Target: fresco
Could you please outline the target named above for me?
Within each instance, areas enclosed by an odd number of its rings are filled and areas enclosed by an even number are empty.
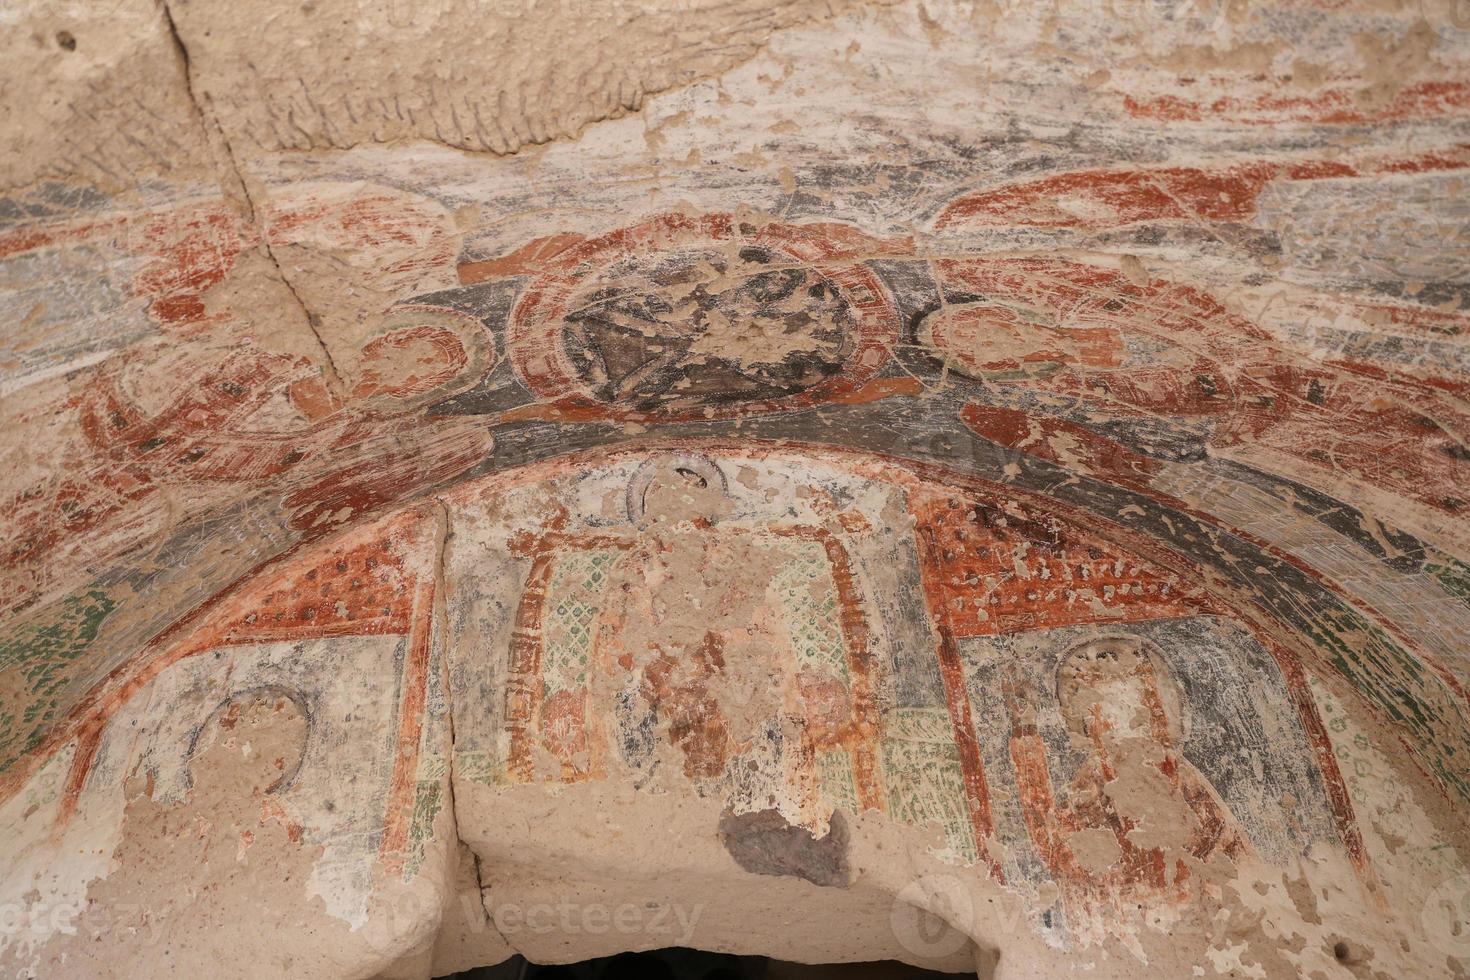
[[[1147,906],[1152,923],[1198,898],[1191,866],[1265,855],[1279,862],[1325,841],[1373,882],[1352,807],[1303,680],[1302,657],[1341,673],[1395,721],[1438,733],[1424,764],[1456,792],[1463,693],[1446,669],[1417,670],[1404,652],[1372,653],[1409,643],[1318,579],[1283,605],[1245,603],[1219,581],[1232,561],[1217,542],[1232,529],[1153,487],[1168,466],[1214,459],[1243,441],[1258,455],[1279,446],[1308,467],[1324,452],[1334,467],[1443,513],[1460,506],[1439,494],[1464,462],[1441,449],[1455,418],[1450,388],[1405,378],[1393,404],[1362,396],[1372,372],[1346,365],[1331,373],[1275,364],[1270,337],[1201,290],[1066,260],[948,259],[932,264],[935,305],[911,301],[906,335],[898,296],[923,282],[898,266],[879,274],[853,256],[873,252],[907,263],[914,244],[831,225],[795,226],[712,213],[694,221],[667,215],[599,237],[534,243],[513,259],[461,263],[462,292],[508,274],[522,286],[502,325],[477,318],[453,289],[391,306],[357,350],[353,385],[340,395],[303,360],[228,353],[174,400],[143,396],[129,358],[113,359],[66,405],[96,461],[85,477],[22,492],[11,567],[65,571],[66,542],[108,539],[112,552],[78,552],[77,562],[125,554],[150,533],[149,501],[170,488],[242,485],[280,497],[280,523],[303,542],[376,507],[477,468],[510,471],[568,448],[566,426],[741,426],[767,441],[779,435],[903,457],[901,428],[922,396],[932,445],[944,431],[1071,467],[1123,496],[1049,494],[1067,520],[1018,499],[907,481],[822,484],[811,475],[822,448],[786,475],[690,449],[524,496],[525,516],[475,537],[476,582],[449,617],[478,617],[474,642],[454,636],[450,648],[488,650],[484,663],[454,658],[451,690],[490,692],[488,715],[457,718],[454,766],[487,784],[682,777],[739,813],[773,809],[792,825],[824,834],[834,809],[944,827],[947,854],[1028,895],[1054,943],[1137,942],[1131,909]],[[14,787],[46,753],[78,739],[59,813],[74,813],[105,730],[96,712],[154,674],[124,664],[78,699],[79,665],[117,602],[96,588],[61,600],[62,618],[14,633],[6,650],[33,701],[4,715],[6,744],[32,761],[8,775]],[[400,607],[290,606],[291,584],[224,629],[165,633],[154,645],[171,661],[217,645],[393,632],[410,637],[404,673],[396,755],[423,739],[430,627]],[[374,831],[379,868],[411,874],[420,866],[451,764],[440,756],[426,772],[405,761],[386,774],[389,809]],[[1131,553],[1085,529],[1080,513],[1123,499],[1163,506],[1169,533]],[[1159,844],[1138,843],[1138,818],[1111,797],[1116,752],[1131,758],[1154,808],[1176,806],[1191,834]],[[986,460],[976,448],[976,472],[1034,489],[1012,453]],[[875,568],[903,580],[906,605],[878,610]],[[307,695],[262,671],[254,691],[279,691],[309,719]],[[1249,696],[1223,686],[1231,673],[1272,679]],[[853,411],[854,424],[831,431],[812,406]],[[373,887],[359,866],[351,889],[359,918]],[[364,447],[409,439],[401,464]],[[456,514],[475,496],[470,481],[445,504]],[[348,832],[328,822],[303,839],[328,841]],[[1281,560],[1269,546],[1240,535],[1238,547]],[[1329,431],[1336,441],[1321,451],[1299,433]],[[1183,643],[1189,674],[1159,651]],[[1274,802],[1290,797],[1302,810],[1289,821]],[[1426,693],[1404,711],[1403,682]],[[1230,743],[1249,747],[1246,759],[1220,756]],[[1216,570],[1180,576],[1193,558]],[[1282,643],[1280,622],[1307,639]],[[651,585],[682,583],[672,600]],[[787,481],[758,498],[761,479]]]
[[[1037,7],[948,3],[718,4],[652,12],[669,44],[598,9],[558,34],[511,10],[274,12],[259,23],[205,6],[100,11],[109,46],[22,4],[19,59],[56,90],[15,121],[17,156],[52,147],[43,169],[0,163],[0,765],[0,969],[23,975],[164,969],[131,942],[152,926],[139,894],[164,893],[169,949],[203,949],[189,914],[239,930],[236,951],[275,933],[278,974],[445,975],[512,951],[574,955],[490,928],[494,898],[601,894],[617,886],[749,902],[757,887],[817,909],[886,909],[916,879],[941,875],[978,908],[965,950],[1014,949],[1040,972],[1459,976],[1470,958],[1438,913],[1464,878],[1470,775],[1470,269],[1465,246],[1470,27],[1442,3],[1382,10],[1357,3]],[[56,908],[132,909],[127,926],[78,944]],[[123,71],[160,82],[126,112],[95,99]],[[851,959],[904,954],[868,927],[845,929]],[[567,50],[483,61],[508,36],[536,49],[565,34]],[[185,155],[162,170],[128,140],[136,132]],[[231,46],[298,19],[302,43]],[[725,921],[690,942],[735,949],[746,935]],[[250,934],[230,900],[274,915]]]
[[[1047,885],[1061,886],[1059,904],[1036,909],[1037,923],[1063,941],[1086,943],[1131,933],[1132,909],[1190,902],[1190,866],[1252,854],[1287,863],[1319,842],[1341,851],[1373,880],[1341,774],[1295,659],[1282,662],[1194,582],[1055,517],[1034,518],[1006,499],[957,498],[894,467],[810,461],[798,483],[780,455],[677,450],[591,467],[557,465],[527,487],[499,481],[457,492],[450,505],[458,541],[448,570],[453,700],[478,709],[456,715],[456,769],[487,786],[631,778],[640,787],[687,781],[737,813],[776,809],[790,823],[822,831],[833,813],[879,810],[902,822],[943,827],[949,859],[1039,896]],[[1130,803],[1157,814],[1161,796],[1179,809],[1177,839],[1140,847]],[[1111,860],[1095,856],[1101,832],[1113,839]]]
[[[518,301],[507,328],[507,348],[515,352],[518,373],[540,398],[556,400],[557,418],[580,409],[584,418],[599,404],[621,417],[646,419],[711,418],[763,408],[786,409],[842,397],[876,374],[898,338],[897,316],[878,277],[855,258],[877,244],[854,230],[780,225],[716,213],[697,216],[661,215],[646,223],[581,242],[562,241],[556,254],[534,266],[536,275]],[[495,262],[462,265],[459,278],[470,283],[492,274]]]
[[[451,648],[503,651],[482,664],[456,659],[451,690],[491,692],[488,717],[458,719],[454,766],[487,784],[682,777],[739,813],[773,809],[792,825],[824,834],[833,812],[881,811],[906,824],[943,826],[947,856],[1027,895],[1050,942],[1138,944],[1131,909],[1147,907],[1153,925],[1199,898],[1191,867],[1248,856],[1283,861],[1325,841],[1373,882],[1347,792],[1303,681],[1302,653],[1355,682],[1394,719],[1441,732],[1427,765],[1450,785],[1462,777],[1438,719],[1465,712],[1455,678],[1364,655],[1338,638],[1373,622],[1319,580],[1304,646],[1274,634],[1303,607],[1245,607],[1211,575],[1179,575],[1192,533],[1164,520],[1176,540],[1130,552],[1012,496],[980,497],[936,483],[782,486],[750,500],[769,464],[723,462],[694,448],[524,498],[525,516],[478,539],[474,562],[497,570],[448,615],[480,617],[473,642],[454,637]],[[668,215],[598,238],[535,243],[514,260],[460,264],[464,290],[509,271],[524,284],[502,326],[484,323],[452,290],[392,306],[358,350],[354,384],[340,396],[303,360],[230,353],[174,401],[143,398],[127,358],[108,363],[67,406],[97,461],[84,480],[23,492],[11,567],[65,571],[66,542],[108,540],[113,552],[78,552],[77,562],[125,554],[149,534],[149,501],[171,487],[283,487],[279,521],[304,542],[365,511],[474,468],[513,469],[565,447],[558,426],[732,424],[903,456],[899,444],[868,442],[921,395],[946,431],[1070,467],[1184,521],[1212,518],[1153,488],[1168,466],[1214,458],[1228,445],[1310,447],[1291,426],[1321,431],[1334,414],[1332,465],[1443,512],[1459,505],[1438,495],[1462,461],[1439,449],[1451,417],[1433,407],[1446,389],[1404,379],[1426,414],[1409,414],[1355,394],[1353,376],[1273,366],[1268,335],[1199,290],[1068,261],[948,259],[932,266],[938,306],[917,305],[906,341],[897,293],[917,280],[890,268],[882,277],[851,256],[871,249],[904,262],[914,246],[829,225],[796,227],[711,214],[696,222]],[[78,739],[59,809],[62,825],[76,809],[105,730],[96,708],[154,675],[124,665],[79,700],[68,683],[117,602],[99,588],[61,599],[62,618],[11,635],[9,666],[24,670],[32,703],[4,716],[10,751],[43,754]],[[381,609],[289,605],[296,585],[274,589],[258,610],[181,647],[177,629],[153,644],[173,660],[216,645],[395,632],[417,638],[399,668],[418,693],[402,698],[398,747],[423,738],[430,640],[383,596]],[[425,772],[406,762],[387,774],[388,813],[374,831],[380,869],[413,875],[442,804],[450,763],[439,755]],[[1175,805],[1191,834],[1156,845],[1137,842],[1138,818],[1111,797],[1115,752],[1134,759],[1154,809]],[[817,404],[867,413],[863,428],[830,431],[808,411]],[[1383,676],[1394,669],[1430,694],[1405,715]],[[906,605],[878,611],[874,568],[903,579]],[[307,719],[308,695],[260,670],[253,692],[278,692]],[[364,445],[407,438],[418,448],[399,465]],[[1222,687],[1230,673],[1273,678],[1250,696]],[[359,866],[351,888],[359,921],[374,886]],[[1388,623],[1365,628],[1386,651],[1407,641]],[[689,581],[670,606],[650,584]],[[1019,490],[1017,455],[992,463]],[[348,832],[326,822],[303,839],[328,841]],[[1188,675],[1159,651],[1183,643]],[[1220,756],[1230,743],[1250,747],[1247,759]],[[1134,705],[1148,720],[1107,716]],[[474,419],[496,418],[496,442]],[[1302,808],[1288,820],[1272,799]]]
[[[118,925],[149,934],[159,910],[133,903],[141,886],[146,898],[147,864],[140,887],[127,871],[108,875],[109,847],[93,849],[98,838],[124,848],[159,817],[185,835],[175,845],[201,848],[198,859],[208,865],[212,847],[230,848],[223,874],[259,849],[268,851],[276,833],[313,856],[300,871],[309,901],[295,912],[306,916],[312,904],[357,929],[395,884],[446,861],[443,841],[434,842],[434,824],[447,795],[446,749],[449,742],[441,652],[431,637],[435,593],[431,568],[438,530],[431,515],[408,513],[374,523],[325,548],[313,549],[224,599],[173,642],[162,643],[109,682],[77,724],[36,755],[46,767],[4,805],[14,871],[6,876],[4,902],[35,909],[36,920],[16,934],[39,948],[103,898],[122,902],[115,920],[104,917],[92,922],[100,957],[119,939]],[[250,740],[218,788],[240,796],[231,813],[191,812],[202,793],[197,765],[237,730]],[[183,828],[225,820],[238,836],[207,844],[201,834],[197,842]],[[252,728],[254,712],[271,712],[269,730]],[[290,936],[300,923],[280,924]]]

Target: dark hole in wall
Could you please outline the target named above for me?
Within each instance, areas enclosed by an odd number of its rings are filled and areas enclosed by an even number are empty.
[[[739,956],[675,947],[639,953],[627,953],[565,965],[536,965],[517,955],[500,964],[454,974],[439,980],[934,980],[938,978],[971,977],[975,974],[942,973],[918,968],[894,961],[811,965],[786,962],[758,956]]]

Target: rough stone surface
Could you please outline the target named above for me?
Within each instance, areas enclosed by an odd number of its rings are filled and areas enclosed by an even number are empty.
[[[122,0],[90,8],[11,0],[0,18],[0,825],[0,970],[4,975],[430,977],[521,954],[546,963],[677,944],[826,963],[891,958],[988,977],[1463,977],[1470,972],[1470,152],[1470,13],[1453,0],[1041,4],[776,0],[524,4]]]
[[[847,860],[848,833],[846,823],[840,811],[832,813],[826,835],[818,837],[805,828],[791,825],[776,809],[751,813],[722,815],[719,828],[726,848],[741,868],[755,874],[797,877],[819,886],[839,887],[851,884],[851,873]]]

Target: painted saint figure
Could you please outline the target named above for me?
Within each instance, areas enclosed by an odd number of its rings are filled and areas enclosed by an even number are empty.
[[[637,470],[626,491],[630,526],[612,534],[543,536],[533,548],[533,567],[519,611],[508,702],[509,770],[512,778],[530,779],[549,762],[565,781],[604,774],[610,752],[632,770],[647,775],[666,762],[703,787],[720,786],[733,797],[788,811],[789,819],[820,823],[825,817],[824,798],[856,808],[878,805],[873,744],[877,728],[861,599],[846,551],[837,536],[855,524],[800,524],[754,527],[730,518],[734,507],[722,471],[707,458],[681,455],[659,458]]]
[[[1083,941],[1098,942],[1113,933],[1125,910],[1139,907],[1159,909],[1191,900],[1191,865],[1221,856],[1234,861],[1250,848],[1229,810],[1206,778],[1180,752],[1187,717],[1182,693],[1156,653],[1137,638],[1112,638],[1085,643],[1064,656],[1057,671],[1056,697],[1070,737],[1087,756],[1060,796],[1054,793],[1045,746],[1035,722],[1035,711],[1016,682],[1006,691],[1012,718],[1011,750],[1027,830],[1058,886],[1069,927]]]
[[[934,349],[954,371],[993,386],[996,394],[1024,390],[1043,397],[1044,412],[1028,410],[1025,447],[1035,449],[1035,429],[1061,419],[1083,427],[1057,434],[1058,441],[1093,441],[1099,413],[1115,420],[1138,419],[1122,449],[1137,454],[1117,476],[1149,482],[1151,459],[1220,457],[1310,485],[1337,498],[1358,502],[1389,490],[1412,508],[1398,518],[1404,530],[1432,536],[1440,532],[1444,514],[1463,515],[1470,503],[1443,487],[1464,485],[1470,477],[1470,462],[1463,449],[1470,437],[1463,382],[1451,376],[1405,372],[1344,355],[1309,362],[1283,355],[1278,339],[1207,292],[1162,279],[1134,283],[1120,272],[1059,259],[942,260],[939,280],[949,300],[919,323],[919,340]],[[987,438],[1008,437],[983,423],[976,431]]]
[[[351,359],[356,383],[339,395],[309,359],[249,350],[154,349],[118,355],[88,375],[78,393],[45,410],[54,415],[59,442],[48,447],[62,461],[42,478],[0,504],[12,518],[0,527],[0,609],[32,602],[64,569],[127,553],[169,521],[181,524],[211,507],[226,507],[240,494],[279,485],[298,529],[322,530],[335,524],[332,514],[362,511],[415,487],[459,473],[488,454],[494,442],[485,430],[466,422],[428,423],[414,414],[432,401],[474,383],[493,366],[496,350],[482,324],[465,313],[412,303],[385,312],[378,331]]]

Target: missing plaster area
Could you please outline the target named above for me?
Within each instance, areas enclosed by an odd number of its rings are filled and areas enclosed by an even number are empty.
[[[817,838],[807,829],[790,824],[778,811],[772,809],[749,813],[736,814],[728,811],[720,818],[719,834],[726,849],[742,869],[753,874],[797,877],[822,887],[846,887],[852,883],[853,877],[848,858],[850,833],[841,811],[833,813],[827,834]]]

